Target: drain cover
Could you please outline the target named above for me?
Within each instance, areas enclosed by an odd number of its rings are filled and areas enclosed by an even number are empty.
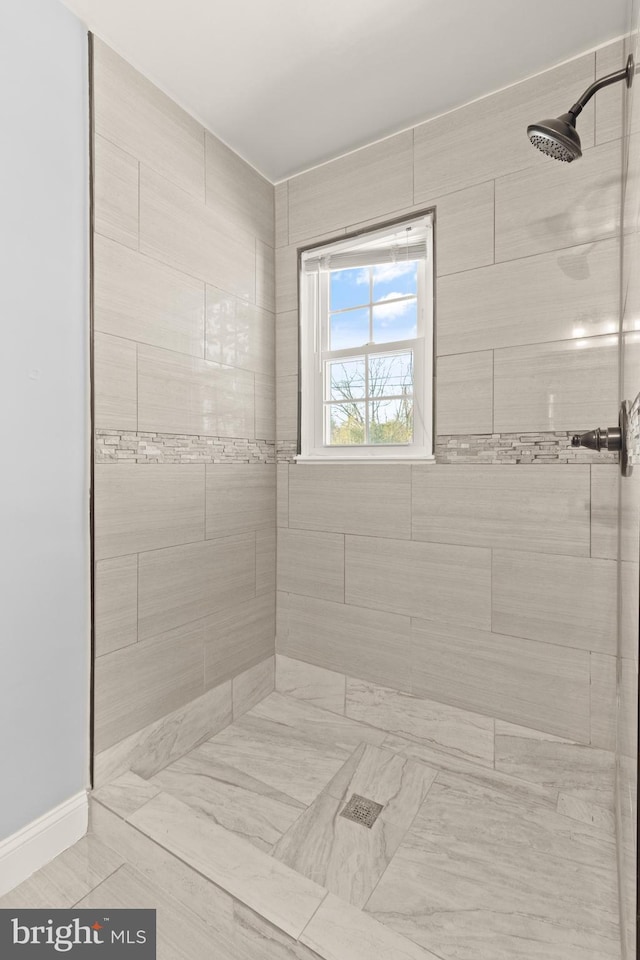
[[[383,809],[383,805],[369,799],[356,794],[353,794],[344,808],[339,815],[360,824],[370,829],[373,825]]]

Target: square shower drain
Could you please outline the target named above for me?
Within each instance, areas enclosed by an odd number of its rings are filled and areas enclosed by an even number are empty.
[[[373,825],[383,809],[383,805],[369,799],[356,794],[353,794],[344,808],[339,815],[360,824],[370,829]]]

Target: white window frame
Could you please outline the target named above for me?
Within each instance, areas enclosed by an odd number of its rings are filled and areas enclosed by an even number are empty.
[[[430,212],[331,243],[302,251],[299,262],[299,303],[301,406],[301,440],[299,461],[332,462],[372,462],[425,461],[434,460],[433,443],[433,413],[434,367],[433,359],[434,299],[433,213]],[[417,335],[415,339],[375,344],[334,351],[329,350],[328,269],[309,274],[304,269],[304,259],[323,257],[393,233],[418,224],[427,229],[426,256],[418,270],[418,304]],[[414,378],[414,440],[408,444],[329,445],[324,443],[324,381],[328,361],[403,352],[413,350]]]

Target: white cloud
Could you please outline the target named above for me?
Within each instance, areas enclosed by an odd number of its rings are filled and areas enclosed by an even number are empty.
[[[404,262],[392,263],[379,265],[374,268],[374,280],[378,282],[389,282],[403,276],[415,273],[415,262],[408,262]]]
[[[388,321],[406,316],[415,306],[415,300],[397,300],[398,297],[405,296],[401,293],[389,293],[375,305],[374,312],[374,317],[376,321]],[[396,300],[396,302],[384,303],[388,300]]]

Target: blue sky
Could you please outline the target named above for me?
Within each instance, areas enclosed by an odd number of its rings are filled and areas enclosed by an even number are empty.
[[[378,304],[373,307],[373,340],[380,343],[415,337],[417,329],[417,310],[416,301],[393,303],[384,302],[416,293],[417,281],[417,262],[389,264],[373,267],[373,301]],[[330,310],[348,310],[348,312],[331,316],[330,331],[330,349],[338,349],[359,346],[369,341],[369,320],[367,308],[353,309],[369,302],[369,268],[334,271],[330,275]]]

